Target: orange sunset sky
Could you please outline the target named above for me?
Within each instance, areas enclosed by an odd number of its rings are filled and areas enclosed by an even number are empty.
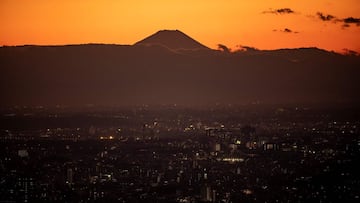
[[[217,48],[217,44],[223,44],[234,49],[239,45],[251,46],[261,49],[270,49],[304,47],[315,47],[342,52],[343,48],[360,52],[360,0],[237,0],[153,0],[149,1],[141,0],[26,0],[0,0],[0,45],[22,45],[27,44],[50,45],[96,43],[127,44],[132,44],[159,30],[166,29],[179,29],[210,48]]]

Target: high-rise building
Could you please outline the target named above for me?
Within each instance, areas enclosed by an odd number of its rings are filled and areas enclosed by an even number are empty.
[[[217,152],[221,151],[221,145],[218,143],[216,143],[215,146],[215,151]]]
[[[67,171],[67,182],[68,184],[72,184],[73,182],[73,174],[74,176],[72,168],[68,168]]]
[[[213,197],[213,189],[212,191],[211,186],[207,185],[206,185],[202,188],[202,192],[201,196],[202,201],[209,202],[211,202]]]

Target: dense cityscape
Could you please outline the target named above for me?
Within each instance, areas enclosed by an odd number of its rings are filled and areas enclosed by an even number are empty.
[[[204,108],[187,108],[174,105],[154,106],[143,105],[126,108],[102,108],[91,106],[76,110],[60,106],[55,108],[35,107],[15,107],[1,111],[0,158],[0,202],[126,202],[320,202],[358,202],[360,193],[359,163],[360,145],[360,112],[358,108],[343,107],[291,106],[267,106],[253,104],[241,106],[220,105]]]

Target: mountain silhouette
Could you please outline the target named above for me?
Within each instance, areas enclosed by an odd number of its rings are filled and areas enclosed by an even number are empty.
[[[208,49],[210,49],[209,48],[203,45],[182,32],[178,30],[161,30],[150,36],[134,44],[135,45],[154,46],[158,45],[166,47],[172,50],[180,50],[182,49],[187,50]]]
[[[360,57],[343,55],[315,48],[284,49],[268,51],[252,50],[227,53],[206,48],[179,31],[160,31],[134,45],[117,45],[95,44],[56,46],[5,46],[0,48],[0,106],[27,105],[54,105],[58,104],[71,105],[95,104],[102,105],[163,104],[176,103],[186,105],[196,105],[213,104],[217,102],[239,104],[255,101],[261,101],[265,103],[303,103],[360,102],[360,81],[358,77],[360,73]],[[186,51],[173,51],[176,49],[186,49]],[[156,46],[157,42],[162,46]]]

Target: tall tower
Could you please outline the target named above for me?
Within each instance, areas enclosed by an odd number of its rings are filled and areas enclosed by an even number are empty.
[[[69,184],[73,184],[73,174],[74,176],[72,168],[68,168],[67,171],[67,183]]]

